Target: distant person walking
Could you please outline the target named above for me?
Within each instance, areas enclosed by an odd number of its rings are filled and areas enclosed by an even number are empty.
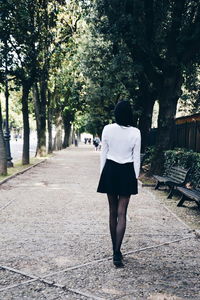
[[[130,104],[128,101],[121,101],[116,106],[114,111],[116,123],[107,125],[104,128],[102,134],[101,168],[101,174],[97,191],[98,192],[107,194],[109,205],[109,221],[113,250],[113,262],[116,267],[123,267],[123,259],[121,251],[120,251],[126,227],[126,215],[129,202],[130,196],[138,193],[137,179],[139,175],[140,165],[140,157],[141,137],[139,129],[133,127],[133,116]]]
[[[99,148],[100,142],[101,142],[99,137],[97,136],[96,135],[93,141],[94,147],[95,145],[95,147],[96,152]]]

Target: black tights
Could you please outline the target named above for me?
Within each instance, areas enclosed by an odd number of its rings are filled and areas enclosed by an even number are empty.
[[[109,211],[110,213],[109,218],[110,232],[112,241],[113,249],[114,252],[119,252],[120,250],[125,231],[126,227],[126,215],[129,202],[130,196],[124,196],[112,195],[108,194],[109,207]]]

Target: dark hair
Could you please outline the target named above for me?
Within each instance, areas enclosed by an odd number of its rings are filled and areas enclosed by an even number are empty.
[[[133,115],[130,103],[127,101],[126,100],[118,102],[116,106],[115,107],[114,113],[116,122],[118,125],[125,126],[133,126]]]

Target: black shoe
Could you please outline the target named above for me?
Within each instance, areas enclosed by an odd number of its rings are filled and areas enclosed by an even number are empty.
[[[119,252],[115,252],[113,255],[113,263],[117,268],[121,268],[125,266],[124,265],[122,261],[122,255],[120,251]]]
[[[119,251],[119,255],[121,259],[122,260],[123,260],[123,256],[121,252],[122,251]]]
[[[121,252],[122,251],[117,252],[113,251],[113,256],[114,256],[116,252],[118,256],[119,254],[119,256],[121,259],[122,260],[123,260],[123,256]]]

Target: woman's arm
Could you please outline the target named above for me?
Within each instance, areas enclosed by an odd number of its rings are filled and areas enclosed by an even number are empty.
[[[104,167],[106,160],[109,147],[108,149],[107,131],[105,126],[102,133],[102,144],[101,151],[100,166],[100,173],[101,173]]]
[[[134,167],[136,178],[140,177],[139,176],[140,170],[140,158],[141,142],[141,135],[139,129],[138,131],[138,135],[136,139],[135,145],[133,151],[133,155]]]

